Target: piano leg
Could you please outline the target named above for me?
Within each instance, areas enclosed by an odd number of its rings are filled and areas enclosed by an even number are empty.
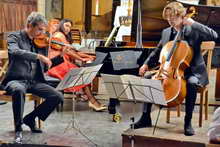
[[[120,113],[121,112],[117,112],[119,108],[118,108],[120,105],[120,101],[116,98],[111,98],[110,97],[109,102],[108,108],[109,114],[112,114],[112,121],[117,123],[121,122],[122,116]]]
[[[109,102],[108,108],[109,114],[115,114],[116,112],[116,106],[119,105],[120,105],[120,103],[118,99],[116,98],[111,98],[110,97]]]

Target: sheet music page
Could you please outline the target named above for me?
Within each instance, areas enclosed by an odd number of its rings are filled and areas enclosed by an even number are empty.
[[[118,98],[124,98],[124,99],[126,98],[127,100],[128,96],[126,94],[125,89],[126,91],[126,86],[124,86],[123,81],[122,83],[121,77],[117,75],[101,74],[102,78],[104,82],[104,85],[108,93],[109,97]]]
[[[117,76],[115,75],[101,74],[104,81],[105,86],[108,92],[110,97],[121,98],[125,98],[129,99],[134,100],[156,104],[163,105],[167,105],[164,95],[162,86],[160,80],[147,79],[140,77],[132,75],[125,75]],[[122,93],[124,94],[122,96],[118,96]]]
[[[87,67],[85,67],[80,71],[79,75],[83,75],[82,76],[79,81],[78,84],[79,85],[86,84],[90,84],[97,74],[98,70],[99,71],[103,64],[99,64],[99,65]]]
[[[78,75],[82,69],[83,68],[77,68],[75,69],[71,69],[65,76],[63,80],[61,80],[61,81],[56,88],[58,90],[62,90],[68,88],[71,83],[76,83],[77,81],[76,82]]]
[[[72,69],[65,75],[64,79],[60,82],[56,88],[58,90],[64,90],[64,89],[76,86],[79,86],[84,84],[88,84],[92,82],[92,81],[95,77],[98,71],[99,71],[103,64],[99,64],[99,65],[88,67],[84,67]]]
[[[147,97],[151,98],[151,99],[155,105],[156,104],[157,104],[166,106],[167,104],[166,100],[165,100],[163,88],[161,82],[161,80],[147,79],[142,78],[142,82],[144,86],[145,85],[146,88],[144,89],[146,94],[147,94]]]
[[[132,75],[122,75],[121,78],[124,83],[126,83],[126,84],[128,87],[130,83],[130,87],[126,90],[127,96],[128,94],[128,99],[134,100],[135,99],[139,101],[146,102],[146,93],[143,92],[145,92],[144,89],[145,88],[141,81],[141,77],[136,76]],[[134,93],[132,95],[132,91]],[[134,94],[134,97],[133,99],[133,95]],[[148,100],[147,102],[149,102]]]
[[[119,51],[117,52],[110,52],[111,57],[114,70],[128,69],[137,68],[140,66],[137,64],[137,60],[140,56],[142,52],[140,51]]]
[[[131,75],[122,75],[121,78],[123,83],[129,84],[130,83],[135,99],[139,101],[152,103],[155,104],[164,105],[166,106],[167,104],[165,99],[162,85],[160,80],[148,79],[142,77]],[[128,96],[128,99],[133,99],[132,95],[131,90],[127,89],[126,92]]]
[[[103,63],[104,59],[107,57],[108,53],[104,53],[96,51],[96,58],[94,62],[92,62],[92,65],[97,65]]]

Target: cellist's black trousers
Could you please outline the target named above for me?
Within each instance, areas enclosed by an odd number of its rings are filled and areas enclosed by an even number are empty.
[[[185,121],[186,123],[190,121],[191,121],[194,108],[196,100],[197,94],[197,88],[198,82],[198,78],[194,76],[190,76],[187,80],[187,94],[185,100]]]
[[[56,107],[59,103],[63,101],[63,96],[61,92],[59,92],[52,87],[47,84],[39,82],[30,81],[26,80],[14,80],[9,82],[6,86],[6,90],[8,94],[12,95],[12,104],[14,117],[15,125],[15,131],[22,131],[21,124],[22,126],[23,120],[24,107],[25,99],[25,93],[32,93],[36,95],[45,99],[39,106],[30,113],[33,117],[37,117],[44,121],[49,115]]]
[[[187,95],[185,99],[185,122],[188,123],[191,121],[192,117],[192,115],[194,108],[197,95],[197,88],[198,82],[198,78],[194,76],[190,76],[186,79],[187,81]],[[150,114],[152,105],[151,103],[144,103],[143,109],[143,113],[145,113]]]

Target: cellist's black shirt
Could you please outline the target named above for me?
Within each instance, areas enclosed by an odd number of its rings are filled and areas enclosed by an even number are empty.
[[[175,36],[177,35],[177,31],[173,28],[172,27],[170,38],[169,40],[171,41],[174,40]]]

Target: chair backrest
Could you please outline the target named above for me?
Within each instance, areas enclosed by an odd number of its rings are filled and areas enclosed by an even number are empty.
[[[209,76],[210,76],[211,70],[211,64],[213,51],[215,46],[215,42],[213,41],[206,41],[202,42],[201,46],[202,54],[203,56],[207,55],[206,62],[207,71]]]
[[[8,53],[7,44],[7,40],[2,40],[2,47],[3,47],[1,51],[0,49],[0,82],[3,78],[3,77],[5,74],[7,70],[8,64]]]
[[[7,49],[7,40],[1,39],[0,40],[0,49],[3,50]]]
[[[81,43],[81,35],[80,30],[76,29],[71,29],[72,36],[73,42],[74,43],[82,44]]]
[[[7,70],[9,60],[8,62],[8,51],[6,50],[0,50],[0,62],[1,60],[0,67],[0,82],[2,80]]]

